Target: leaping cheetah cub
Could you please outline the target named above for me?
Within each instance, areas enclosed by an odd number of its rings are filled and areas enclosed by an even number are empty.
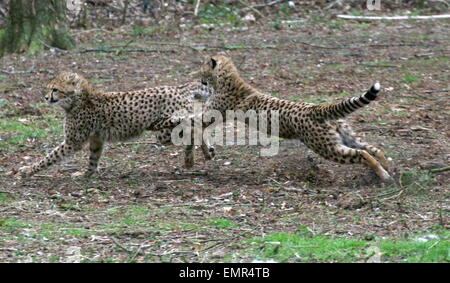
[[[225,118],[225,110],[240,110],[244,111],[253,110],[279,111],[279,136],[284,138],[299,139],[309,148],[324,158],[342,163],[364,163],[370,166],[384,182],[393,182],[392,178],[387,171],[388,167],[388,162],[382,150],[364,142],[356,136],[349,126],[342,119],[356,110],[365,106],[376,98],[380,89],[380,84],[376,83],[364,94],[360,96],[346,99],[338,103],[327,106],[323,106],[302,102],[295,102],[279,99],[262,93],[247,83],[241,78],[237,69],[230,58],[223,56],[213,56],[204,63],[201,69],[202,82],[214,88],[214,94],[208,98],[205,111],[212,110],[219,110]],[[268,112],[268,123],[270,123],[270,112]]]
[[[122,141],[141,135],[145,130],[160,131],[157,135],[158,140],[166,144],[170,141],[171,130],[181,122],[180,118],[174,118],[173,115],[179,111],[185,111],[192,112],[194,99],[203,99],[210,95],[211,89],[200,83],[188,83],[177,86],[161,86],[135,91],[106,93],[92,87],[85,78],[75,73],[67,72],[62,72],[47,84],[48,92],[45,97],[46,102],[54,106],[61,106],[65,112],[64,141],[54,149],[43,159],[31,166],[24,166],[19,169],[21,176],[29,176],[44,168],[48,167],[71,153],[81,150],[84,144],[88,142],[90,151],[89,166],[84,176],[88,177],[97,171],[98,162],[102,153],[104,142],[110,142]],[[193,146],[187,146],[185,154],[185,167],[192,167],[194,162]],[[202,150],[206,160],[213,158],[214,149],[203,142]]]

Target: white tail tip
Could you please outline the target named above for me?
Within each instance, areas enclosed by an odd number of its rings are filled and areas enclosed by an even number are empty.
[[[381,89],[380,83],[378,82],[376,82],[373,87],[374,87],[375,90],[378,91]]]

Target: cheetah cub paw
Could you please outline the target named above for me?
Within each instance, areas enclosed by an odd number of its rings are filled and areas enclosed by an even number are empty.
[[[22,166],[24,167],[20,167],[18,171],[18,175],[20,178],[24,178],[29,177],[33,174],[32,170],[32,166]]]

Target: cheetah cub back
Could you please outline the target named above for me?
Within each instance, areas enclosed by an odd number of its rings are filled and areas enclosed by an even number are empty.
[[[192,113],[194,99],[203,99],[210,94],[211,89],[200,83],[188,83],[176,86],[161,86],[134,91],[122,92],[112,92],[106,93],[92,87],[85,78],[75,73],[67,72],[62,72],[47,84],[48,93],[44,96],[47,103],[54,106],[59,106],[65,111],[64,134],[64,141],[54,149],[44,158],[31,166],[26,166],[18,169],[22,176],[29,176],[53,164],[72,153],[81,150],[84,144],[89,143],[89,165],[85,176],[89,176],[96,172],[105,142],[123,141],[141,135],[145,130],[160,131],[157,138],[167,144],[172,129],[180,123],[182,119],[173,119],[174,113],[181,112]],[[187,146],[185,154],[185,167],[193,167],[193,146]],[[206,159],[211,159],[215,151],[204,142],[201,147]]]

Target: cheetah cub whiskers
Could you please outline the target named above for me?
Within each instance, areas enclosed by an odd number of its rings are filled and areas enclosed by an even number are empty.
[[[324,158],[341,163],[363,163],[369,165],[384,182],[393,182],[392,178],[388,172],[388,162],[382,150],[362,141],[342,119],[353,112],[375,100],[380,90],[380,83],[375,83],[364,95],[345,99],[341,102],[326,106],[322,106],[303,102],[294,102],[277,98],[260,92],[247,83],[241,78],[237,69],[230,58],[223,56],[213,56],[203,64],[201,70],[202,82],[214,88],[214,94],[207,100],[205,111],[214,110],[220,111],[225,118],[225,110],[240,110],[244,111],[252,110],[257,111],[261,110],[268,111],[268,129],[270,129],[270,110],[279,111],[279,137],[293,139],[299,139],[309,148]]]
[[[85,174],[86,178],[97,171],[98,164],[105,142],[111,142],[124,141],[140,135],[146,130],[158,131],[157,138],[162,144],[170,144],[171,130],[180,123],[182,118],[173,119],[173,115],[182,111],[192,112],[194,100],[201,100],[209,96],[211,89],[200,83],[188,83],[177,86],[161,86],[135,91],[106,93],[91,87],[87,80],[80,75],[69,72],[62,72],[47,84],[48,93],[45,95],[45,99],[50,105],[62,107],[65,113],[64,132],[64,141],[54,149],[44,158],[31,166],[25,166],[18,169],[22,177],[31,175],[53,164],[68,155],[82,149],[83,145],[88,142],[90,152],[88,169]],[[194,162],[193,146],[187,146],[185,153],[185,167],[192,167]],[[204,142],[201,147],[206,160],[212,159],[215,150]]]

